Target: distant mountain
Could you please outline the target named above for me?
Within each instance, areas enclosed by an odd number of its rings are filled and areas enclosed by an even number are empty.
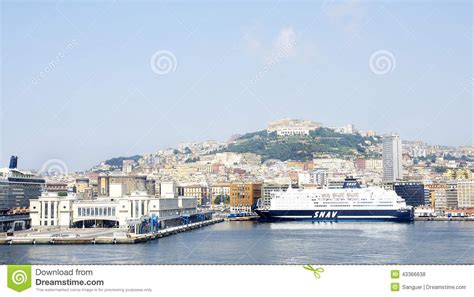
[[[105,164],[119,168],[122,168],[123,162],[123,160],[131,160],[138,161],[138,160],[143,157],[140,155],[133,155],[135,156],[125,157],[118,157],[110,159],[105,161]]]
[[[378,138],[368,137],[363,137],[358,134],[344,134],[338,133],[331,129],[325,128],[319,128],[306,135],[298,135],[281,137],[277,136],[275,132],[269,133],[265,130],[245,134],[239,137],[235,142],[231,144],[220,152],[253,153],[258,154],[262,156],[263,160],[274,159],[278,159],[282,161],[290,160],[305,161],[309,160],[318,155],[329,155],[335,157],[351,157],[355,156],[366,157],[379,157],[381,156],[367,150],[369,146],[380,141]]]

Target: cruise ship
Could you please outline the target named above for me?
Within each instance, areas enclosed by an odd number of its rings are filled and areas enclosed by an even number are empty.
[[[329,221],[343,221],[347,220],[364,221],[393,221],[406,222],[413,221],[414,215],[414,211],[412,206],[407,206],[405,200],[400,197],[392,190],[387,190],[377,187],[373,187],[361,188],[358,182],[354,179],[346,179],[342,189],[294,189],[290,186],[287,191],[280,191],[272,193],[272,198],[270,203],[270,207],[264,207],[259,200],[253,210],[259,215],[262,220],[269,221],[292,220]]]
[[[27,228],[29,223],[29,209],[30,199],[36,199],[40,196],[45,184],[45,179],[30,172],[18,170],[17,167],[17,161],[18,157],[12,156],[10,160],[10,164],[8,168],[0,168],[0,232],[9,230],[10,229],[16,229],[17,222],[22,224],[21,230]]]

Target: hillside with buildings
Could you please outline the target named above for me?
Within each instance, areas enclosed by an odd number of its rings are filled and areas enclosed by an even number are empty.
[[[219,153],[255,154],[259,156],[262,162],[269,160],[289,161],[308,161],[314,158],[381,158],[381,151],[378,147],[382,139],[372,131],[364,132],[356,130],[352,124],[337,128],[331,127],[324,127],[319,123],[306,120],[283,119],[268,123],[267,129],[235,136],[224,142],[210,141],[187,143],[180,143],[177,147],[158,151],[161,156],[165,155],[169,158],[175,158],[177,162],[192,163],[197,163]],[[129,157],[116,157],[105,161],[101,164],[103,169],[110,170],[118,169],[148,157],[136,155]]]
[[[292,160],[299,161],[307,161],[317,157],[325,156],[342,158],[351,157],[381,157],[380,153],[371,150],[371,146],[376,145],[380,140],[376,137],[364,137],[359,134],[343,134],[329,128],[318,127],[305,133],[280,134],[276,131],[270,132],[266,130],[246,134],[237,139],[221,151],[240,153],[253,153],[262,156],[263,161],[271,159],[276,159],[282,161]]]

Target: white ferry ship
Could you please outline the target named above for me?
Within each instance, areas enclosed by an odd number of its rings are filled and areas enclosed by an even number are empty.
[[[294,189],[290,186],[287,191],[281,191],[272,193],[272,198],[270,203],[270,207],[263,207],[259,200],[254,210],[263,220],[275,221],[284,220],[338,221],[347,220],[395,221],[413,221],[414,213],[412,206],[407,206],[405,200],[400,197],[392,190],[386,190],[382,188],[376,187],[361,188],[356,179],[346,179],[342,189]]]

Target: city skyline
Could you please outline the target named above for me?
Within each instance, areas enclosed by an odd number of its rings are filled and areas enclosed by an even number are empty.
[[[66,4],[2,3],[2,116],[1,165],[7,166],[10,155],[19,155],[21,168],[39,169],[48,159],[62,159],[71,171],[84,170],[108,158],[146,153],[177,146],[180,142],[203,141],[207,139],[226,140],[233,134],[264,130],[269,121],[288,117],[319,121],[325,126],[341,126],[352,122],[359,130],[374,130],[379,134],[398,133],[402,139],[419,140],[432,144],[456,146],[472,145],[472,70],[468,62],[472,57],[472,23],[469,2],[450,3],[335,3],[326,1],[322,3],[197,4],[193,7],[174,4],[141,3],[132,7],[129,3],[105,3],[82,7],[80,3]],[[155,53],[168,53],[172,67],[160,73]],[[389,69],[377,64],[376,54],[381,54]]]
[[[7,156],[8,159],[4,165],[3,163],[0,167],[7,167],[13,157],[17,159],[20,164],[19,168],[41,172],[43,168],[52,169],[50,168],[58,167],[59,172],[79,172],[91,170],[95,166],[107,160],[120,157],[123,158],[132,157],[136,155],[154,154],[159,151],[163,151],[175,149],[179,149],[180,145],[187,144],[191,145],[191,144],[211,142],[216,141],[221,143],[225,143],[231,140],[232,137],[238,135],[242,135],[246,133],[252,133],[257,131],[246,131],[241,134],[233,134],[222,140],[209,139],[205,140],[197,140],[185,142],[180,142],[170,146],[164,147],[158,147],[155,151],[140,152],[132,153],[128,155],[111,155],[105,158],[106,159],[96,160],[91,166],[77,170],[71,170],[63,160],[59,159],[51,159],[47,160],[38,168],[28,168],[21,166],[21,161],[22,157],[17,155],[11,155]],[[424,142],[420,140],[408,139],[402,139],[402,142],[407,142],[420,141],[429,146],[439,146],[457,148],[456,146],[449,146]],[[391,132],[382,134],[376,133],[374,134],[383,140],[386,136],[396,135],[401,138],[397,133]],[[328,128],[333,129],[336,131],[345,127],[346,126],[340,127],[326,126],[322,124],[321,128],[325,129]],[[364,133],[377,132],[372,130],[362,131],[356,129],[356,133]],[[267,130],[268,134],[269,125],[258,131],[263,131]],[[381,155],[381,160],[384,158]],[[383,141],[382,142],[382,148],[383,146]]]

